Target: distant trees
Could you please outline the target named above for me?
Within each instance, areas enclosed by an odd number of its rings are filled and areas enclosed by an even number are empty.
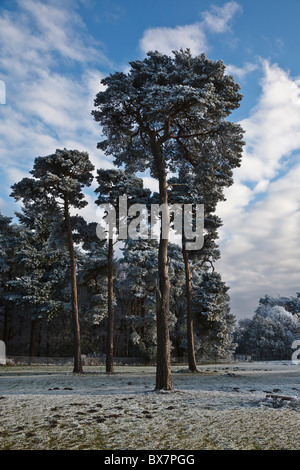
[[[2,318],[2,338],[6,343],[12,335],[9,326],[11,313],[16,300],[15,296],[13,294],[9,285],[9,281],[22,273],[22,266],[15,264],[15,254],[20,243],[21,232],[18,225],[12,223],[12,218],[6,217],[0,213],[0,311]]]
[[[235,339],[238,344],[237,353],[252,355],[256,359],[291,359],[292,353],[292,342],[300,338],[300,293],[297,293],[296,297],[274,297],[266,296],[260,299],[258,308],[257,308],[253,318],[240,320],[235,332]]]
[[[31,207],[23,207],[23,211],[17,213],[20,223],[20,230],[19,243],[15,248],[13,260],[14,264],[21,267],[17,275],[7,281],[7,285],[14,296],[14,301],[23,316],[30,315],[31,323],[28,357],[33,358],[35,354],[36,333],[38,322],[45,317],[49,320],[64,309],[64,300],[62,296],[63,289],[66,287],[65,280],[68,276],[68,255],[66,247],[59,236],[61,220],[58,213],[51,213],[51,207],[47,211],[38,205]]]

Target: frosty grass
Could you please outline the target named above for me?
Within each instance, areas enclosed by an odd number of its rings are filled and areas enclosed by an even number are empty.
[[[263,450],[300,449],[300,366],[287,362],[240,363],[200,365],[196,374],[189,373],[185,365],[172,367],[174,392],[155,392],[155,366],[117,366],[113,375],[106,374],[104,367],[95,366],[85,367],[82,375],[72,374],[72,366],[35,365],[31,366],[1,366],[0,371],[0,449],[63,450],[85,449],[90,450],[119,449],[137,450],[148,449],[170,450],[227,449],[239,450],[258,449]]]

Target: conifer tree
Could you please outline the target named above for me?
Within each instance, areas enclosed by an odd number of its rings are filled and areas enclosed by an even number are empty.
[[[75,243],[80,243],[82,248],[81,257],[81,264],[78,271],[78,284],[81,289],[86,292],[86,297],[81,299],[80,305],[82,309],[89,318],[93,325],[100,325],[107,316],[107,291],[106,287],[107,269],[107,257],[106,240],[100,241],[97,235],[97,222],[87,223],[83,217],[76,216],[71,218],[75,231],[73,239]]]
[[[222,280],[220,274],[214,271],[206,270],[201,276],[200,282],[194,286],[193,293],[193,310],[195,318],[195,330],[199,340],[199,352],[203,357],[216,359],[224,358],[228,359],[232,354],[235,347],[233,333],[235,322],[235,317],[230,311],[230,298],[228,294],[229,289]]]
[[[102,206],[109,212],[114,210],[114,215],[109,223],[116,226],[108,228],[107,253],[107,300],[108,310],[107,329],[106,352],[106,372],[111,373],[114,371],[113,364],[114,326],[114,246],[120,236],[120,224],[124,225],[126,233],[128,229],[127,212],[127,203],[129,206],[137,203],[142,204],[148,202],[150,195],[150,191],[143,188],[143,180],[121,170],[111,169],[105,170],[100,168],[97,172],[97,178],[98,186],[96,190],[98,197],[96,201],[97,205]],[[120,197],[126,196],[126,214],[121,214],[119,208]],[[111,215],[107,214],[108,218]]]
[[[141,171],[150,170],[151,176],[158,180],[160,204],[164,204],[168,219],[168,186],[167,181],[168,171],[175,171],[184,162],[188,162],[197,170],[198,165],[211,167],[211,151],[207,159],[201,148],[201,143],[205,140],[207,148],[218,143],[224,159],[230,161],[231,166],[239,166],[242,147],[242,131],[239,125],[231,123],[225,120],[239,105],[241,98],[238,85],[233,78],[225,74],[225,66],[222,61],[209,61],[204,53],[193,58],[189,50],[174,52],[173,57],[150,51],[144,60],[131,62],[131,68],[128,74],[117,72],[102,80],[105,90],[97,94],[95,101],[95,109],[92,113],[99,124],[104,138],[97,146],[107,154],[114,156],[116,165],[125,165],[126,169],[132,171]],[[172,390],[169,325],[170,283],[168,272],[168,223],[160,237],[158,263],[159,291],[159,305],[157,319],[157,354],[156,389]]]
[[[33,178],[25,178],[12,186],[12,196],[17,200],[21,200],[26,207],[28,208],[37,204],[44,207],[45,210],[50,207],[55,207],[60,213],[64,220],[66,237],[68,246],[71,277],[71,293],[74,347],[74,372],[79,373],[83,372],[81,356],[80,329],[78,311],[76,268],[76,262],[72,229],[70,210],[71,206],[78,209],[85,207],[87,203],[84,199],[83,187],[90,185],[93,179],[92,171],[94,167],[90,161],[87,153],[76,150],[58,149],[55,153],[44,157],[37,157],[34,162],[33,170],[29,173],[33,174]]]
[[[65,286],[65,280],[68,276],[69,267],[66,241],[63,237],[61,226],[64,220],[55,205],[46,207],[37,203],[33,205],[25,203],[21,212],[15,212],[20,222],[20,242],[15,252],[14,261],[17,265],[22,266],[23,271],[22,276],[16,276],[8,283],[15,294],[15,303],[30,316],[31,325],[29,347],[29,357],[31,361],[35,354],[36,326],[44,318],[51,319],[64,309],[64,301],[60,297],[62,290]]]
[[[156,299],[157,277],[157,267],[158,245],[156,240],[133,240],[128,238],[125,243],[120,261],[119,278],[117,281],[117,297],[122,299],[124,320],[129,333],[130,345],[142,356],[147,360],[153,360],[156,356]]]
[[[187,348],[189,369],[194,372],[197,370],[194,342],[193,295],[193,285],[200,283],[201,276],[199,279],[198,273],[205,273],[209,268],[213,268],[214,262],[221,256],[216,241],[218,238],[218,228],[222,225],[222,221],[215,213],[217,204],[220,200],[224,200],[223,190],[232,184],[232,169],[230,161],[223,159],[217,143],[214,148],[207,147],[205,142],[201,144],[206,148],[206,155],[211,154],[211,164],[203,167],[200,173],[196,173],[193,167],[189,164],[182,165],[178,172],[178,176],[170,178],[168,182],[170,189],[169,199],[172,203],[191,204],[194,212],[196,204],[202,204],[204,209],[203,214],[203,219],[204,236],[203,245],[200,249],[192,250],[187,250],[187,240],[183,223],[181,230],[181,247],[184,263],[184,267],[186,282],[185,294],[186,298],[187,322]],[[209,170],[209,174],[204,173]],[[193,283],[193,277],[196,278]]]
[[[3,318],[1,323],[3,323],[1,339],[6,343],[10,335],[8,334],[9,328],[9,316],[10,307],[13,303],[14,300],[9,283],[14,277],[22,272],[22,267],[21,267],[15,263],[15,253],[21,242],[21,235],[19,226],[12,223],[12,218],[4,216],[0,212],[0,313],[2,314]]]

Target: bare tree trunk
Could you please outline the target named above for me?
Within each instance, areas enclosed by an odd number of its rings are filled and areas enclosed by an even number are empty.
[[[106,348],[106,373],[114,373],[113,360],[113,356],[114,334],[114,316],[113,297],[114,293],[113,284],[113,240],[109,238],[108,245],[108,314],[107,325]]]
[[[74,364],[73,373],[82,373],[83,371],[82,367],[81,350],[80,329],[78,309],[77,289],[76,270],[76,264],[72,231],[70,216],[69,211],[68,197],[66,194],[64,201],[64,212],[65,220],[67,231],[67,236],[69,252],[70,259],[71,275],[71,283],[72,305],[72,319],[73,323],[74,345]]]
[[[169,314],[170,292],[170,285],[168,269],[168,248],[169,238],[162,238],[162,225],[161,230],[158,257],[158,281],[157,330],[157,357],[156,380],[156,390],[173,390],[171,374],[170,339],[169,330]],[[160,150],[158,146],[153,146],[152,148],[159,177],[159,182],[160,204],[165,204],[167,209],[167,223],[169,228],[169,210],[168,205],[167,182],[166,171]]]
[[[186,288],[187,310],[187,344],[188,360],[189,368],[192,372],[196,372],[197,370],[195,354],[194,345],[193,319],[192,306],[192,287],[190,266],[187,252],[186,247],[186,240],[185,235],[183,230],[182,241],[182,251],[184,262],[185,268]]]

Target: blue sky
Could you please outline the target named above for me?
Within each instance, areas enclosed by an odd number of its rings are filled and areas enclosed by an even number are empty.
[[[239,109],[231,117],[244,127],[246,144],[242,165],[234,174],[234,185],[226,191],[227,201],[219,205],[218,212],[224,221],[219,240],[222,256],[216,267],[230,288],[233,313],[239,318],[252,316],[260,297],[266,295],[293,295],[300,290],[300,189],[300,91],[299,30],[300,0],[211,0],[194,1],[164,0],[145,1],[131,0],[0,0],[0,78],[6,87],[5,104],[0,104],[0,212],[12,217],[18,205],[9,197],[11,185],[29,174],[35,157],[51,154],[58,148],[65,147],[88,151],[96,168],[111,168],[111,160],[95,148],[100,137],[100,128],[92,119],[91,112],[95,95],[100,89],[100,79],[117,70],[127,72],[129,61],[144,58],[147,51],[153,49],[170,54],[172,50],[189,47],[194,55],[205,52],[210,59],[221,59],[242,87],[243,100]],[[95,220],[96,214],[93,193],[88,191],[86,198],[90,202],[84,214],[89,221]],[[145,184],[154,189],[157,184],[146,177]]]

